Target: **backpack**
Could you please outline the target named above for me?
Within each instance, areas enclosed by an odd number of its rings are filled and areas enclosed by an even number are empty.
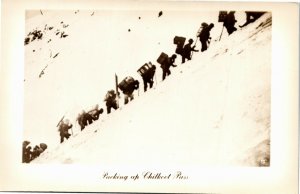
[[[200,42],[202,40],[208,40],[208,39],[210,35],[210,30],[213,28],[209,26],[211,25],[208,25],[202,29],[198,36],[200,38]]]
[[[154,71],[155,71],[156,67],[151,63],[145,63],[144,65],[140,67],[137,71],[142,77],[149,74]]]
[[[168,55],[162,52],[158,58],[157,61],[160,65],[161,63],[161,67],[165,66],[166,63],[169,57],[168,56]]]
[[[184,37],[175,36],[173,40],[173,43],[177,45],[182,47],[184,45],[186,38]]]
[[[204,29],[209,26],[206,22],[202,22],[204,23],[201,23],[201,25],[197,32],[197,37],[200,37],[200,35],[203,30]]]
[[[224,22],[227,15],[227,11],[219,11],[218,22]]]
[[[134,84],[135,82],[135,80],[130,76],[128,76],[124,78],[118,85],[119,88],[123,91],[124,91]]]

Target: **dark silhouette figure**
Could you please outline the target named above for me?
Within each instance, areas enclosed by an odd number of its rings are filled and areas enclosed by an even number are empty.
[[[266,12],[259,12],[249,11],[244,12],[246,13],[246,22],[242,25],[238,27],[242,27],[241,28],[246,26],[251,23],[255,21],[265,13]]]
[[[78,115],[77,119],[79,126],[80,124],[81,130],[82,131],[85,127],[86,126],[93,123],[93,117],[88,113],[87,113],[83,110],[81,114]]]
[[[177,45],[175,52],[177,54],[182,55],[183,51],[184,44],[186,39],[185,37],[175,36],[173,40],[173,43]]]
[[[205,49],[206,51],[208,47],[207,44],[209,44],[210,40],[211,40],[210,33],[211,29],[215,26],[214,25],[212,22],[211,24],[205,27],[203,27],[203,28],[198,37],[199,37],[202,47],[201,48],[201,52],[205,51]]]
[[[104,101],[106,101],[107,113],[108,114],[110,114],[111,110],[111,108],[114,108],[116,110],[118,108],[117,99],[116,101],[117,95],[114,90],[109,90],[111,91],[108,91],[105,97]]]
[[[147,63],[141,67],[138,71],[142,77],[144,86],[144,91],[145,93],[147,91],[148,83],[151,89],[153,85],[153,82],[154,84],[153,78],[155,74],[156,68],[155,64],[154,66],[150,61],[149,63]]]
[[[24,162],[27,163],[29,163],[32,159],[32,153],[34,152],[31,151],[32,147],[30,146],[28,146],[25,151],[25,158]]]
[[[100,114],[104,113],[103,112],[103,109],[101,109],[103,108],[99,109],[99,105],[97,104],[94,109],[93,109],[89,111],[88,112],[89,115],[91,115],[92,119],[95,121],[99,119]]]
[[[25,163],[29,163],[31,159],[31,146],[27,146],[31,143],[28,141],[23,141],[22,150],[23,150],[22,153],[22,162]]]
[[[92,124],[94,120],[95,121],[98,120],[101,113],[102,115],[103,111],[102,107],[99,111],[99,105],[97,104],[93,109],[87,112],[86,112],[83,110],[81,114],[78,114],[77,120],[79,125],[81,128],[82,131],[85,127],[86,126]]]
[[[182,63],[185,63],[185,59],[190,60],[191,60],[191,53],[192,51],[197,52],[199,51],[197,50],[195,50],[195,46],[192,47],[193,39],[189,39],[188,43],[189,41],[189,43],[184,46],[182,52]]]
[[[124,104],[126,104],[130,101],[134,99],[134,95],[133,94],[134,90],[137,90],[139,87],[139,82],[138,80],[134,80],[131,76],[129,76],[124,79],[123,80],[118,86],[120,88],[124,95]]]
[[[73,125],[68,123],[70,122],[67,120],[65,121],[63,121],[60,123],[58,131],[60,132],[60,142],[61,144],[64,140],[64,138],[68,139],[69,138],[71,134],[67,131],[71,128],[72,128]]]
[[[168,59],[164,61],[161,66],[163,72],[162,79],[163,80],[167,77],[165,76],[169,76],[171,73],[170,68],[171,66],[176,67],[175,63],[174,65],[175,60],[177,57],[177,55],[175,54],[171,55],[173,56],[166,58]]]
[[[233,33],[233,32],[237,30],[236,26],[235,28],[234,26],[237,21],[238,20],[236,20],[234,15],[235,11],[230,11],[226,16],[224,19],[223,27],[224,26],[226,28],[229,35]]]
[[[33,160],[39,156],[40,156],[40,155],[44,150],[37,145],[36,145],[33,150],[32,155],[31,161],[32,160]]]

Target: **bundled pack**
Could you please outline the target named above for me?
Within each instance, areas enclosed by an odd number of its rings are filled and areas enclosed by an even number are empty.
[[[168,55],[163,52],[162,52],[158,58],[157,61],[159,64],[164,65],[165,63],[168,59]]]
[[[138,69],[137,72],[142,76],[146,75],[155,69],[155,66],[151,63],[146,63]]]
[[[224,22],[225,19],[227,15],[227,11],[219,11],[218,22]]]
[[[186,39],[185,37],[175,36],[173,40],[173,43],[179,46],[182,46],[182,48],[184,44]]]
[[[134,84],[135,80],[130,76],[128,76],[124,78],[118,85],[119,88],[123,91],[125,90],[133,84]]]

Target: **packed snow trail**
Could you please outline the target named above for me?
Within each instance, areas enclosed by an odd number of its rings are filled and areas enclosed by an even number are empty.
[[[193,53],[193,59],[181,65],[179,56],[176,61],[178,67],[171,69],[172,74],[161,83],[161,77],[157,77],[158,82],[155,88],[136,96],[133,101],[108,115],[100,115],[100,119],[54,149],[49,149],[32,163],[84,163],[118,165],[133,165],[137,164],[150,165],[167,165],[171,164],[184,165],[232,165],[263,166],[265,161],[269,159],[270,119],[270,93],[271,71],[271,14],[266,14],[255,22],[227,37],[223,36],[220,42],[212,41],[210,47],[205,53]],[[157,71],[161,71],[158,64]]]

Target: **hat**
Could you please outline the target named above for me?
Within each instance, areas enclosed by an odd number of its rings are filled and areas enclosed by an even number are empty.
[[[193,43],[193,39],[189,39],[189,43]]]

